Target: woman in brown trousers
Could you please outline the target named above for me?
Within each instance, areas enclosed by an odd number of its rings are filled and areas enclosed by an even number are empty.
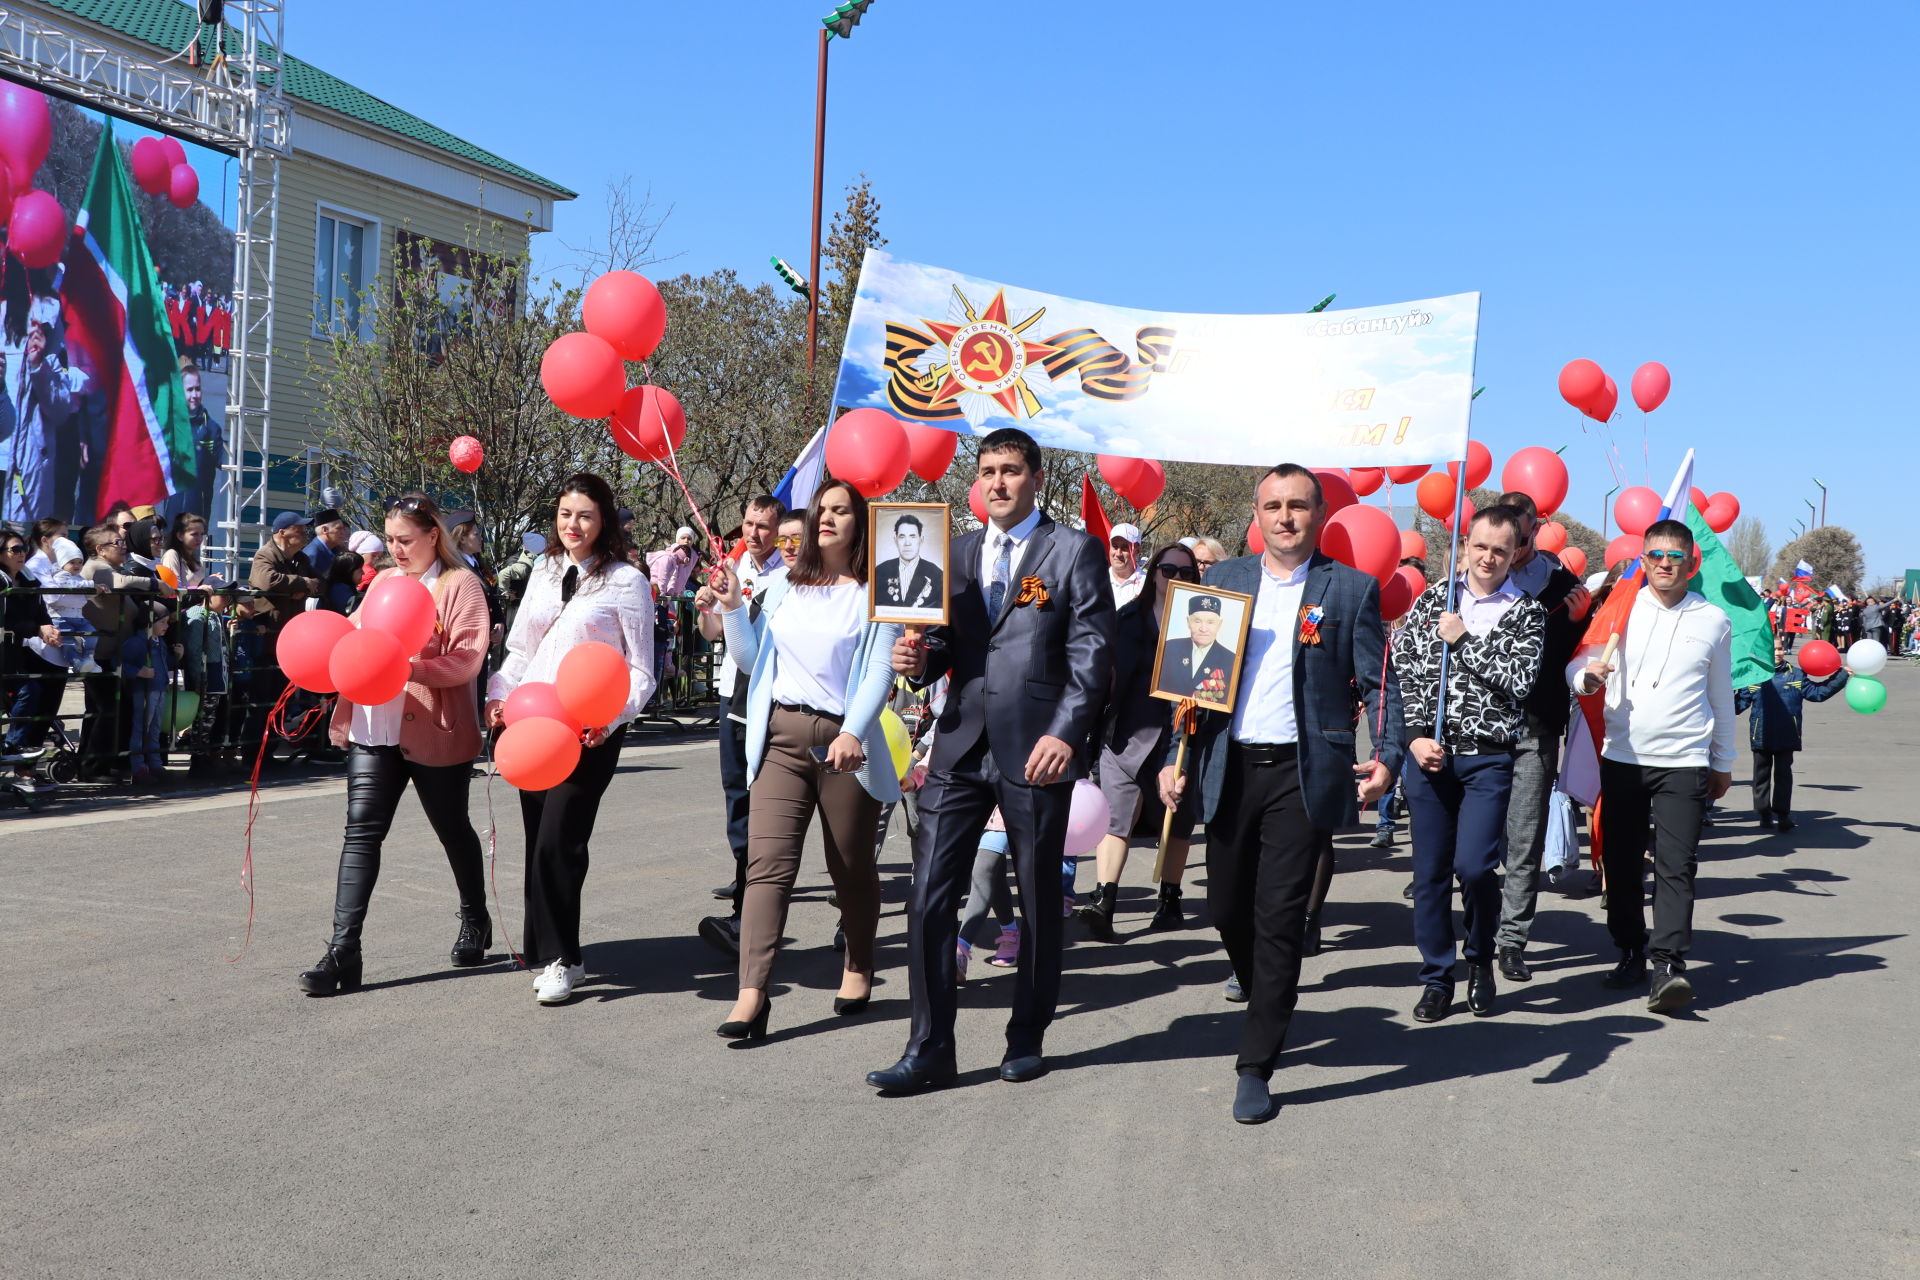
[[[727,568],[717,604],[733,659],[750,674],[746,708],[748,777],[750,786],[748,873],[743,897],[738,1000],[717,1034],[730,1039],[760,1038],[766,1031],[771,1004],[767,991],[808,827],[816,809],[821,813],[827,866],[838,896],[846,942],[843,979],[833,1007],[838,1015],[858,1012],[869,1004],[880,898],[875,849],[880,809],[901,794],[879,718],[894,684],[890,653],[902,627],[868,621],[865,498],[837,480],[820,489],[807,512],[805,541],[793,566],[746,609],[738,576]]]

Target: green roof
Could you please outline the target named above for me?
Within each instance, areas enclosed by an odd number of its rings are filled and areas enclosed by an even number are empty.
[[[290,55],[284,58],[285,90],[290,98],[307,102],[406,138],[449,155],[532,184],[567,199],[578,194],[468,142]],[[175,0],[41,0],[51,8],[170,53],[183,48],[200,30],[195,7]]]

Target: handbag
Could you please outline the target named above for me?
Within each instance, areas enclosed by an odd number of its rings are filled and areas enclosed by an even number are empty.
[[[1550,793],[1548,819],[1543,851],[1543,867],[1549,884],[1557,885],[1580,867],[1578,820],[1572,796],[1557,790]]]

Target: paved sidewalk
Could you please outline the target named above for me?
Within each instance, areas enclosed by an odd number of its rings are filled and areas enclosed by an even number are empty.
[[[838,963],[818,850],[809,852],[766,1042],[736,1047],[713,1036],[735,989],[731,967],[692,936],[727,873],[711,743],[632,750],[603,810],[587,892],[588,984],[571,1007],[537,1008],[524,972],[449,968],[455,900],[444,861],[413,801],[402,807],[368,925],[366,991],[309,1000],[293,984],[326,939],[343,804],[337,780],[275,789],[256,826],[257,912],[251,949],[234,963],[248,907],[236,884],[246,806],[233,794],[1,818],[5,952],[0,1274],[11,1276],[918,1276],[1711,1277],[1868,1277],[1920,1272],[1920,1105],[1913,1062],[1920,1003],[1914,905],[1920,897],[1920,669],[1894,663],[1887,711],[1868,720],[1836,702],[1810,708],[1795,834],[1762,835],[1745,815],[1747,764],[1703,850],[1691,1011],[1669,1020],[1598,986],[1611,957],[1595,898],[1546,897],[1536,931],[1534,983],[1502,989],[1497,1017],[1416,1026],[1406,846],[1384,854],[1343,836],[1323,956],[1310,960],[1274,1123],[1246,1129],[1228,1121],[1238,1010],[1219,999],[1227,967],[1211,930],[1147,934],[1149,849],[1128,868],[1119,945],[1072,939],[1049,1077],[1017,1087],[995,1081],[1010,976],[980,966],[961,998],[962,1087],[922,1098],[877,1099],[861,1077],[897,1057],[906,1032],[902,831],[887,846],[881,985],[866,1017],[831,1015]],[[494,784],[508,921],[521,921],[517,799]],[[1188,882],[1197,917],[1203,867]]]

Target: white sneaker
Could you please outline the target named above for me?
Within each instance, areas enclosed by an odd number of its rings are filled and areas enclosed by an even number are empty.
[[[542,970],[535,982],[535,992],[537,1000],[540,1004],[554,1005],[567,1003],[571,998],[575,984],[584,980],[584,965],[566,965],[563,961],[555,960]]]
[[[74,667],[73,671],[78,674],[97,674],[103,670],[93,658],[87,658]]]

